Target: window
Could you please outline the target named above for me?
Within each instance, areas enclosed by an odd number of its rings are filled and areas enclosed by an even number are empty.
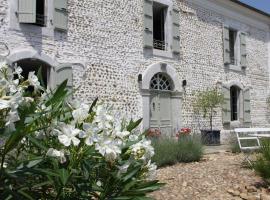
[[[161,4],[156,2],[154,2],[153,5],[153,43],[154,49],[165,50],[167,49],[167,45],[165,37],[165,24],[167,12],[167,6]]]
[[[45,0],[37,0],[36,5],[36,23],[34,24],[41,26],[45,26],[46,22],[45,11]]]
[[[231,100],[230,98],[231,102],[230,104],[231,106],[231,121],[237,121],[239,118],[239,111],[240,105],[239,107],[240,102],[239,99],[240,89],[236,86],[232,86],[230,89],[230,94]]]
[[[21,67],[23,71],[22,72],[22,76],[27,79],[29,72],[35,72],[35,76],[36,75],[38,74],[38,70],[41,68],[41,77],[45,87],[47,87],[49,83],[50,70],[50,66],[47,64],[39,60],[35,59],[22,59],[24,60],[17,61],[16,64]]]
[[[158,74],[155,74],[151,80],[150,84],[150,88],[153,90],[170,91],[172,90],[172,85],[171,81],[165,74],[161,73],[156,73]]]
[[[230,57],[230,63],[233,64],[237,64],[237,47],[236,49],[237,45],[236,47],[237,43],[237,31],[236,31],[232,29],[230,29],[229,32],[229,41]]]

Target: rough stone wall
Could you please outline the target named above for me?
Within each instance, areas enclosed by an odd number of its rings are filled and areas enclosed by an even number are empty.
[[[251,95],[251,110],[253,126],[268,126],[268,113],[266,103],[269,81],[269,75],[267,63],[267,32],[231,19],[229,23],[236,25],[249,33],[247,40],[248,65],[246,74],[225,70],[223,62],[223,55],[222,24],[226,19],[222,15],[200,7],[186,1],[174,0],[174,4],[181,10],[180,17],[181,55],[179,60],[159,57],[145,58],[143,52],[143,19],[142,15],[143,9],[143,0],[137,0],[90,0],[68,0],[69,20],[69,27],[67,33],[54,32],[54,36],[47,36],[27,31],[16,31],[9,28],[9,17],[8,0],[0,0],[0,42],[5,42],[11,51],[18,49],[31,48],[44,53],[60,62],[69,62],[74,63],[74,82],[79,91],[75,95],[90,103],[96,96],[102,100],[114,104],[116,108],[121,109],[123,113],[133,117],[142,117],[142,98],[139,92],[139,87],[137,78],[138,74],[143,72],[150,64],[160,61],[165,62],[176,68],[180,81],[186,79],[188,84],[183,95],[182,112],[183,127],[191,127],[196,133],[201,128],[208,126],[207,122],[200,117],[193,114],[192,103],[194,93],[216,85],[217,81],[224,82],[232,80],[238,80],[245,86],[252,86]],[[215,128],[223,129],[220,110],[215,117],[214,124]]]

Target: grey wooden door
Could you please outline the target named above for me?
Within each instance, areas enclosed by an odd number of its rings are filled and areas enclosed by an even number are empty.
[[[155,92],[151,94],[150,103],[150,127],[160,129],[162,135],[168,135],[168,136],[172,134],[172,125],[171,106],[171,96],[169,92],[163,92],[159,91],[161,92]]]

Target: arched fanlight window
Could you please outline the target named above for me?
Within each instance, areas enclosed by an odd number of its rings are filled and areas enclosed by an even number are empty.
[[[154,90],[169,91],[173,90],[173,86],[172,82],[168,76],[167,76],[163,73],[158,73],[154,75],[150,82],[150,89]]]

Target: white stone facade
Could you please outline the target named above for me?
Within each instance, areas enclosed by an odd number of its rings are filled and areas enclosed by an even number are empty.
[[[158,63],[164,63],[174,68],[178,87],[179,96],[174,111],[175,120],[174,131],[183,127],[191,127],[195,134],[199,129],[207,126],[205,120],[193,114],[192,103],[195,92],[235,81],[245,87],[251,87],[251,110],[252,126],[270,127],[270,112],[266,102],[269,95],[270,41],[270,18],[250,10],[227,0],[173,0],[172,4],[180,10],[180,58],[173,58],[169,56],[146,56],[143,46],[143,0],[137,0],[68,0],[68,28],[67,32],[54,31],[51,22],[51,14],[48,14],[47,28],[42,28],[27,24],[20,25],[16,20],[15,8],[17,0],[0,0],[0,52],[1,58],[16,61],[16,55],[20,52],[30,52],[29,57],[36,55],[36,59],[43,59],[50,64],[55,66],[61,63],[71,63],[73,67],[73,85],[78,89],[76,96],[90,102],[97,97],[104,101],[111,103],[118,109],[122,110],[124,114],[137,118],[144,116],[144,108],[141,88],[142,86],[138,79],[139,73],[143,75],[149,66]],[[225,68],[223,60],[223,27],[224,23],[247,33],[247,68],[243,71],[236,71]],[[215,117],[214,124],[215,128],[223,129],[221,108]],[[187,86],[182,88],[182,80],[187,80]],[[222,138],[226,137],[226,131],[222,131]]]

